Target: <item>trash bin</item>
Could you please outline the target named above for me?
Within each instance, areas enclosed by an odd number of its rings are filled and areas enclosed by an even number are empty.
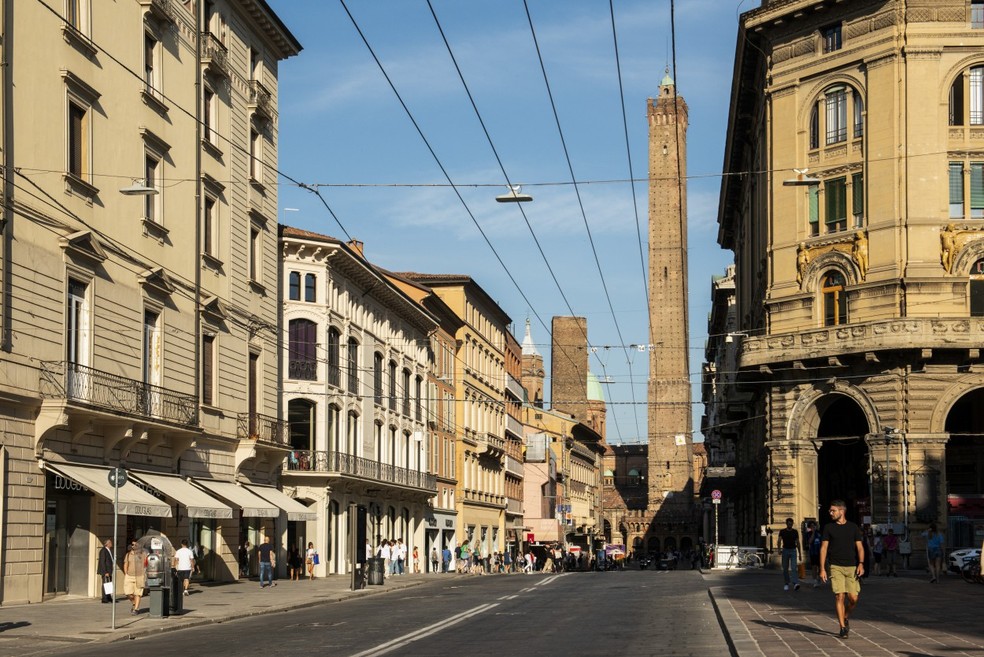
[[[171,574],[170,601],[170,610],[172,614],[183,612],[183,582],[178,576],[176,571],[172,570]]]
[[[368,585],[384,585],[385,569],[385,560],[381,557],[367,559],[368,573]]]

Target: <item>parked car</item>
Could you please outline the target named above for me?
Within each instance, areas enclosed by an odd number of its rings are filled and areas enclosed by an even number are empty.
[[[662,558],[657,562],[656,566],[657,570],[676,570],[678,565],[678,559],[674,556],[670,555]]]
[[[968,559],[973,558],[980,559],[981,550],[978,548],[967,548],[950,552],[947,564],[949,570],[959,574]]]

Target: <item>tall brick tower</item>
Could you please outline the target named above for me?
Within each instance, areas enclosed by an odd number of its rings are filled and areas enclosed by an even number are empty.
[[[588,369],[587,321],[585,317],[553,316],[552,321],[551,374],[550,388],[551,392],[551,409],[572,415],[579,422],[586,424],[588,419],[588,404],[587,391]]]
[[[689,373],[688,284],[686,184],[686,158],[688,110],[684,99],[677,95],[674,82],[668,72],[661,82],[658,99],[648,99],[650,192],[649,197],[649,288],[650,340],[648,437],[649,441],[648,504],[652,518],[648,537],[659,539],[661,549],[685,547],[696,539],[696,524],[693,511],[691,387]]]

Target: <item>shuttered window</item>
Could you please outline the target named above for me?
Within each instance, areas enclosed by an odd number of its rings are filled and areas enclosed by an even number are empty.
[[[970,205],[972,218],[980,218],[984,217],[984,163],[978,162],[970,164]]]
[[[949,216],[952,218],[962,218],[964,215],[964,198],[963,165],[959,162],[951,162],[948,167],[949,171],[949,205],[950,209]]]
[[[864,193],[863,174],[859,173],[852,175],[852,212],[854,220],[854,227],[859,227],[863,226],[864,220]]]
[[[810,234],[814,236],[819,235],[819,185],[810,185],[808,189],[809,211]]]
[[[206,405],[214,405],[214,336],[210,335],[204,335],[202,339],[201,370],[202,382],[201,380],[202,398],[202,403]]]
[[[87,142],[88,138],[86,126],[87,112],[85,108],[75,102],[69,102],[68,133],[68,170],[70,174],[83,179],[88,174],[87,157]]]
[[[827,232],[838,232],[846,229],[846,217],[847,213],[846,196],[846,178],[839,178],[831,180],[825,182],[825,222]]]

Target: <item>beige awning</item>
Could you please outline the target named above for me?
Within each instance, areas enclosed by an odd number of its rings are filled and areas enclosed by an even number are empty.
[[[296,500],[290,497],[278,489],[269,486],[253,485],[246,485],[246,488],[255,493],[269,502],[274,504],[287,513],[288,520],[293,521],[312,521],[317,520],[318,516],[317,511],[308,507]]]
[[[204,479],[191,479],[195,484],[199,485],[231,503],[242,510],[242,517],[262,517],[275,518],[280,515],[280,509],[266,500],[256,495],[245,488],[232,482]]]
[[[208,494],[179,476],[142,472],[131,472],[132,477],[141,482],[178,502],[186,508],[189,518],[219,518],[226,519],[234,517],[232,508]]]
[[[86,466],[70,464],[44,462],[45,468],[78,484],[111,502],[118,496],[117,510],[119,514],[135,516],[172,517],[172,510],[170,505],[158,499],[131,481],[116,489],[109,483],[109,474],[112,468],[97,466]]]

